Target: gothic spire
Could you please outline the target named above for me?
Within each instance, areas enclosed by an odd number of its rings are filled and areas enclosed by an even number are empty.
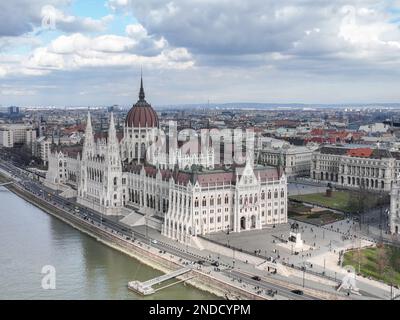
[[[89,134],[88,133],[92,134],[92,129],[91,118],[90,111],[88,111],[87,120],[85,134]]]
[[[108,143],[110,147],[113,144],[117,144],[118,142],[114,119],[113,112],[111,112],[110,116],[110,120],[108,134]]]
[[[91,116],[89,110],[88,112],[87,121],[86,125],[85,136],[84,144],[87,146],[93,145],[94,142],[93,133],[91,120]]]
[[[143,87],[142,70],[141,73],[141,83],[139,95],[139,100],[143,101],[145,99],[145,95]]]
[[[115,123],[114,119],[113,112],[111,112],[110,117],[109,132],[114,132],[115,130]]]

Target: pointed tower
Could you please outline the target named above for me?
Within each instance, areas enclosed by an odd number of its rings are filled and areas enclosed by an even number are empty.
[[[106,184],[105,192],[104,196],[106,208],[106,212],[113,214],[117,214],[123,205],[124,200],[122,182],[122,165],[120,153],[119,142],[117,137],[117,133],[115,127],[115,123],[113,113],[111,113],[108,133],[107,146],[106,158],[105,159],[106,163],[104,172]]]
[[[86,157],[94,153],[94,139],[90,112],[88,112],[86,127],[85,132],[85,136],[83,150],[83,156]]]
[[[142,71],[141,73],[141,82],[139,94],[139,101],[145,101],[145,95],[143,85]]]
[[[85,198],[85,196],[88,190],[88,172],[87,168],[88,168],[89,159],[94,155],[95,151],[95,146],[93,133],[91,119],[90,112],[88,112],[85,134],[84,142],[81,157],[81,161],[78,188],[78,202]]]
[[[110,120],[110,121],[108,133],[108,146],[118,145],[118,140],[115,127],[115,123],[113,114],[111,111]]]

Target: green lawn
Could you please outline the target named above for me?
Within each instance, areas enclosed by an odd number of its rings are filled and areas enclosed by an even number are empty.
[[[335,209],[346,212],[355,213],[358,211],[355,205],[355,192],[339,191],[333,191],[331,197],[327,197],[325,193],[318,193],[301,195],[291,196],[290,195],[289,199],[307,202],[310,203]],[[368,194],[368,197],[365,203],[366,206],[371,207],[375,206],[377,201],[377,196],[372,194]]]
[[[395,285],[400,285],[400,248],[386,245],[380,248],[369,248],[361,249],[359,255],[357,250],[350,251],[345,253],[342,266],[352,265],[358,273],[359,270],[359,259],[360,261],[360,273],[366,277],[370,277],[377,280],[381,280],[388,284],[392,283]]]
[[[336,213],[330,210],[326,210],[315,212],[311,212],[311,208],[298,203],[290,202],[288,209],[288,216],[293,219],[296,220],[320,226],[338,221],[343,219],[343,214]]]

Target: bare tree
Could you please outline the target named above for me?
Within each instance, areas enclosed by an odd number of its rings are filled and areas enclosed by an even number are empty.
[[[383,275],[384,274],[389,262],[389,261],[385,246],[381,244],[377,246],[377,267],[379,274]]]

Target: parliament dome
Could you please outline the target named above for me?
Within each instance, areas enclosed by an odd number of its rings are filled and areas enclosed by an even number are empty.
[[[149,128],[154,127],[158,127],[159,123],[158,116],[154,109],[152,107],[145,99],[145,95],[143,87],[143,81],[141,77],[141,85],[139,95],[139,100],[132,107],[128,113],[126,117],[125,124],[128,127],[139,127],[143,128],[147,127]]]

